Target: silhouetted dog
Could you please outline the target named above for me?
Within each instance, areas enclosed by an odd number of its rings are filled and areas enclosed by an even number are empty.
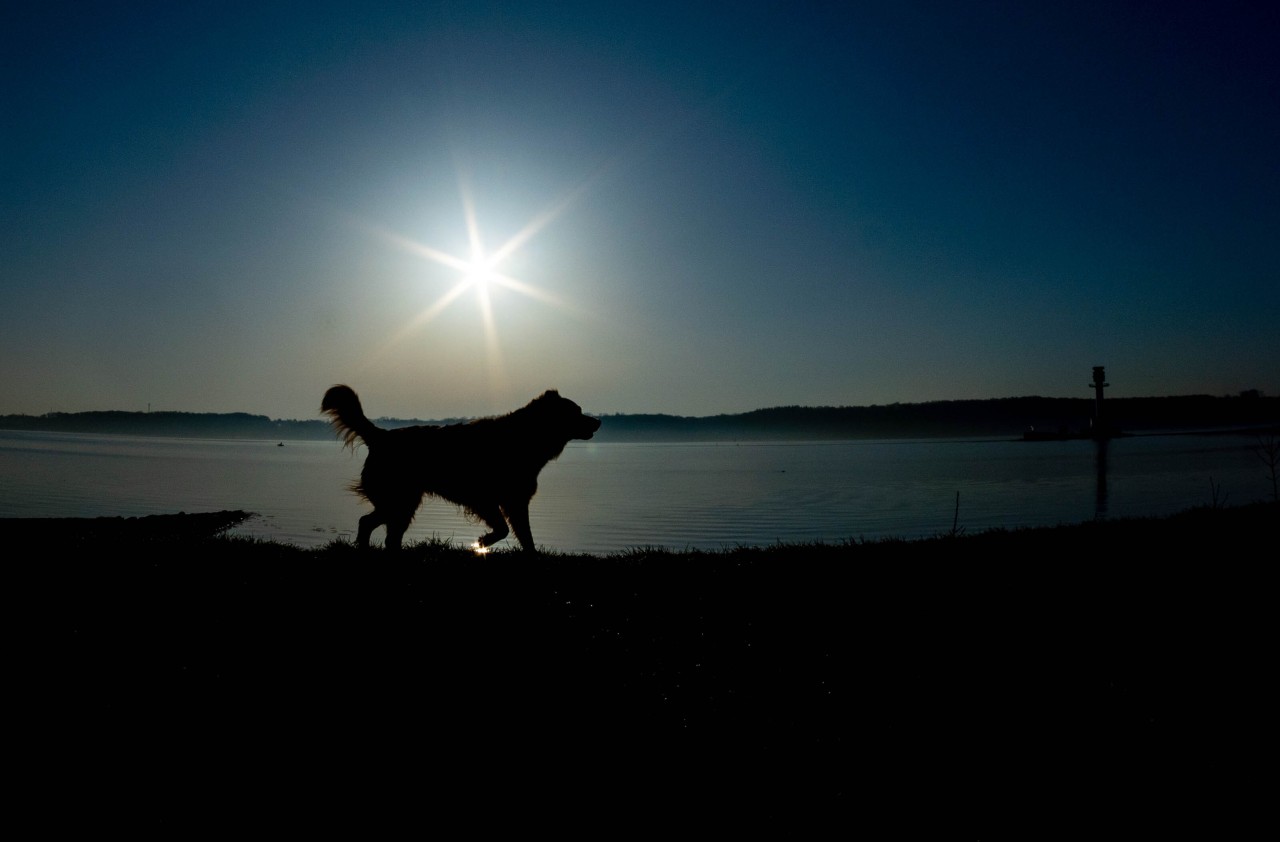
[[[356,545],[367,548],[371,532],[381,524],[387,527],[385,547],[397,550],[425,494],[437,496],[459,505],[484,522],[492,530],[478,540],[479,546],[487,547],[508,535],[508,523],[525,551],[535,551],[528,518],[528,506],[537,489],[537,477],[543,466],[560,455],[570,439],[591,439],[602,422],[582,413],[580,406],[551,390],[509,415],[444,426],[415,426],[390,430],[379,429],[365,415],[355,391],[344,385],[335,385],[327,391],[320,406],[348,447],[360,438],[369,450],[359,481],[351,489],[373,505],[374,511],[360,518]]]

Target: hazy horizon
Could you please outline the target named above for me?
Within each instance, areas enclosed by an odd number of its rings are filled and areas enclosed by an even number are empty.
[[[783,406],[863,406],[1015,396],[1090,397],[1090,367],[1105,364],[1113,397],[1280,392],[1280,164],[1280,13],[1254,3],[1085,2],[1058,7],[1002,1],[834,4],[424,2],[143,3],[115,5],[32,4],[6,12],[0,144],[0,414],[97,411],[251,412],[279,419],[315,419],[325,388],[347,382],[373,417],[444,418],[503,414],[551,387],[595,413],[705,416]]]
[[[1091,395],[1011,395],[980,398],[945,398],[933,400],[892,402],[881,404],[778,404],[757,406],[741,410],[696,415],[671,412],[660,409],[643,409],[631,411],[612,411],[585,406],[582,411],[599,417],[620,416],[666,416],[682,418],[709,418],[725,415],[732,416],[749,414],[755,412],[794,409],[817,410],[866,409],[890,406],[906,406],[945,403],[1039,400],[1052,401],[1075,400],[1090,404],[1095,397]],[[182,408],[150,406],[141,409],[119,408],[98,408],[72,411],[50,410],[44,413],[0,413],[4,415],[38,417],[49,414],[111,413],[166,413],[200,415],[245,415],[255,417],[265,417],[273,421],[314,421],[326,424],[331,423],[318,411],[312,416],[280,416],[245,408],[225,410],[194,410]],[[437,416],[415,415],[402,416],[379,413],[365,406],[366,413],[372,420],[411,421],[439,421],[468,420],[485,417],[489,414],[475,414],[451,416]],[[1112,395],[1108,392],[1105,397],[1109,401],[1150,398],[1161,399],[1218,398],[1241,398],[1241,394],[1227,395],[1209,395],[1204,393],[1177,395]],[[1267,398],[1277,397],[1258,389],[1258,397]]]

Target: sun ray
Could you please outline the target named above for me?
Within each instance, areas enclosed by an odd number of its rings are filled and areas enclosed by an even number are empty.
[[[482,315],[488,358],[488,363],[491,388],[496,392],[501,392],[505,386],[505,368],[492,310],[491,298],[487,289],[480,289],[478,299]]]
[[[544,302],[570,312],[580,313],[581,309],[565,300],[545,290],[523,282],[510,276],[496,272],[489,272],[489,281],[521,293],[527,296]]]
[[[471,288],[472,284],[468,278],[457,283],[430,307],[413,317],[400,333],[413,330],[429,322],[445,309],[455,300]]]
[[[469,185],[459,169],[459,190],[464,212],[464,220],[466,225],[470,250],[471,262],[474,263],[484,260],[484,253],[483,242],[475,211],[475,204]]]
[[[491,258],[495,264],[500,263],[516,251],[536,234],[556,219],[574,204],[590,183],[588,179],[534,216],[526,225],[492,254]]]
[[[361,370],[365,369],[384,357],[423,325],[430,321],[470,288],[470,283],[465,280],[458,282],[429,308],[417,314],[407,323],[393,334],[375,350],[371,352]]]
[[[404,236],[382,228],[370,226],[365,226],[367,230],[382,239],[408,253],[427,258],[443,265],[465,272],[471,268],[471,262],[430,247]]]

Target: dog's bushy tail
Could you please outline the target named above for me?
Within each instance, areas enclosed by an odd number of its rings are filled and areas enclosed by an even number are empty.
[[[354,448],[357,439],[363,440],[366,445],[371,447],[383,431],[372,423],[365,415],[357,395],[350,387],[343,385],[335,385],[326,391],[322,401],[321,412],[328,415],[332,424],[345,446]]]

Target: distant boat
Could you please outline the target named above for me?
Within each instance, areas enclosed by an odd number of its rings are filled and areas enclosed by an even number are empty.
[[[284,446],[283,442],[279,442],[277,445],[278,447],[282,447]]]
[[[1023,432],[1023,441],[1059,441],[1081,439],[1087,439],[1092,437],[1090,433],[1076,430],[1068,430],[1062,429],[1055,431],[1036,430],[1033,426]]]
[[[1092,428],[1084,430],[1070,430],[1063,428],[1053,431],[1037,430],[1033,427],[1028,427],[1023,434],[1023,441],[1055,441],[1078,440],[1101,440],[1128,436],[1128,434],[1111,427],[1101,428]]]

